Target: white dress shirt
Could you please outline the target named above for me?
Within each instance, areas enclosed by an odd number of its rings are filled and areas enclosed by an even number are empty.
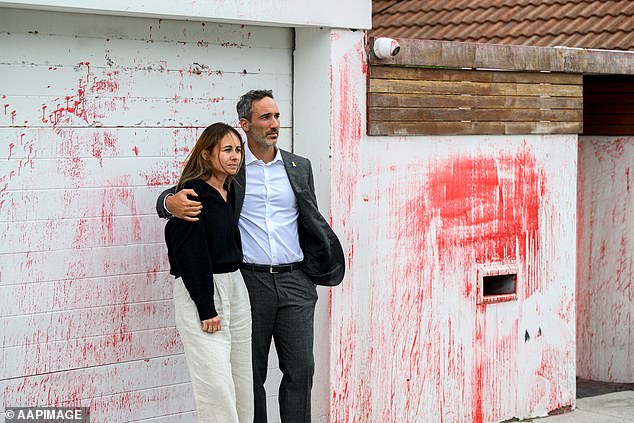
[[[279,149],[276,149],[276,156],[272,161],[266,164],[253,155],[245,142],[245,173],[246,179],[245,196],[238,222],[241,235],[244,258],[244,263],[262,264],[266,265],[291,263],[303,261],[303,254],[299,244],[297,219],[298,215],[297,201],[289,181]]]

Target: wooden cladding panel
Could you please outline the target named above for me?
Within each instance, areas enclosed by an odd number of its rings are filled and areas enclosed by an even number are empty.
[[[502,121],[531,122],[547,121],[552,122],[577,122],[582,120],[583,115],[581,110],[568,110],[524,109],[498,108],[494,109],[466,108],[384,108],[374,107],[369,110],[370,120],[385,121],[418,122],[423,121],[439,121],[450,122],[461,121],[493,122]]]
[[[447,134],[456,135],[489,134],[558,134],[575,133],[581,127],[579,122],[568,123],[552,122],[405,122],[383,121],[370,122],[369,135],[443,135]]]
[[[583,120],[582,79],[581,75],[546,73],[419,68],[374,65],[369,68],[368,95],[368,131],[370,135],[427,135],[450,134],[516,134],[581,133]]]
[[[461,68],[480,69],[501,69],[528,72],[550,71],[565,74],[634,74],[634,55],[628,51],[589,50],[585,49],[507,45],[399,38],[400,50],[398,55],[384,59],[377,58],[370,49],[369,63],[373,65],[410,66],[441,67],[457,69]],[[372,46],[375,40],[371,39]]]
[[[583,85],[584,111],[584,134],[589,135],[634,135],[634,76],[626,75],[612,75],[610,76],[585,76]]]
[[[433,81],[437,80],[446,81],[501,82],[540,83],[555,84],[576,85],[580,84],[580,75],[557,73],[525,72],[471,70],[426,68],[412,68],[374,65],[370,67],[369,71],[370,79],[386,79],[419,80],[423,79]]]
[[[552,109],[579,109],[579,97],[546,97],[524,96],[502,96],[442,95],[414,94],[374,93],[369,93],[370,104],[374,107],[420,107],[422,103],[429,107],[457,107],[484,108],[485,105],[490,108],[526,108],[533,109],[537,108]]]

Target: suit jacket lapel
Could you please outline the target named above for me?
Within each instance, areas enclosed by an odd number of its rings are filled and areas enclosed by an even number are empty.
[[[296,195],[305,189],[301,187],[301,181],[300,177],[301,173],[301,170],[297,163],[293,159],[292,154],[284,150],[280,149],[285,169],[290,183],[293,190]]]

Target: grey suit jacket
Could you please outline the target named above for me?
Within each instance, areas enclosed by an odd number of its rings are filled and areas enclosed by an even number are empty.
[[[280,149],[285,168],[292,188],[296,197],[299,212],[298,221],[299,242],[304,256],[304,271],[314,284],[328,286],[336,286],[342,282],[345,271],[345,259],[342,247],[336,235],[318,209],[315,193],[313,175],[311,165],[308,159]],[[242,166],[231,185],[230,195],[236,217],[239,217],[244,200],[246,182],[244,165]],[[160,217],[166,218],[171,216],[163,206],[165,196],[175,193],[175,186],[161,193],[157,201],[157,211]]]

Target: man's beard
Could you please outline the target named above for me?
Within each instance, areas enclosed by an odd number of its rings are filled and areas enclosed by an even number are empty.
[[[255,142],[262,145],[271,146],[275,146],[277,142],[277,138],[273,140],[268,140],[267,136],[274,134],[279,138],[279,131],[275,130],[274,131],[270,131],[266,132],[263,136],[252,134],[252,137]]]

